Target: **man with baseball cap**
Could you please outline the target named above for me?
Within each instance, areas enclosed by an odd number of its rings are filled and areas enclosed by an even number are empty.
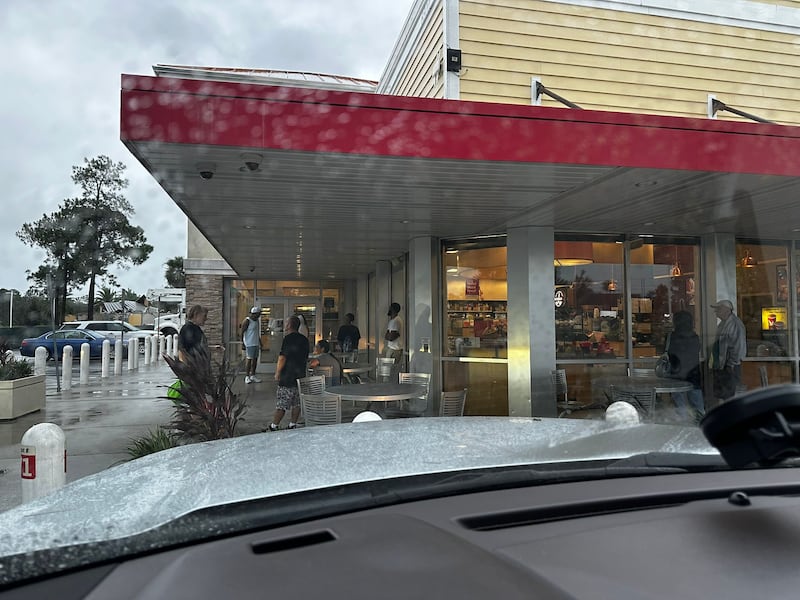
[[[260,348],[260,333],[258,324],[261,311],[260,307],[254,306],[250,309],[249,316],[245,318],[241,325],[242,337],[246,355],[246,367],[245,384],[258,383],[262,382],[255,374]]]
[[[746,334],[744,324],[733,312],[734,308],[733,304],[730,300],[724,299],[711,305],[720,321],[717,328],[716,337],[711,355],[711,365],[713,376],[713,382],[714,396],[721,400],[727,400],[736,394],[737,387],[741,382],[741,359],[746,356]]]

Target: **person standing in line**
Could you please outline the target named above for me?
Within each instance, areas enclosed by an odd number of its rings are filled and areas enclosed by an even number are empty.
[[[189,353],[207,358],[210,368],[210,354],[208,342],[202,327],[206,322],[208,314],[208,309],[200,305],[193,305],[187,312],[187,321],[181,328],[178,338],[178,355],[180,360],[184,360],[185,355]]]
[[[723,299],[711,305],[719,322],[711,355],[711,364],[713,376],[714,397],[724,401],[734,396],[741,381],[741,363],[746,354],[746,334],[744,325],[740,318],[734,314],[731,300]]]
[[[277,431],[282,420],[287,410],[291,411],[290,421],[288,426],[289,430],[296,428],[301,409],[299,395],[296,380],[305,376],[309,350],[309,339],[298,332],[300,324],[298,316],[292,316],[287,320],[286,329],[276,367],[275,378],[277,382],[276,407],[272,421],[265,431]]]
[[[257,360],[260,352],[260,333],[258,324],[261,311],[259,307],[253,306],[250,311],[249,315],[245,318],[240,327],[246,356],[246,367],[245,384],[262,382],[256,375]]]
[[[678,311],[673,316],[674,329],[669,336],[667,352],[670,362],[670,373],[668,377],[685,381],[693,386],[692,390],[688,392],[673,393],[672,397],[675,404],[676,411],[682,420],[697,423],[705,413],[705,408],[701,385],[700,352],[700,338],[694,330],[692,313],[685,311]],[[690,415],[687,405],[693,410],[694,414]]]
[[[358,349],[361,336],[358,327],[353,324],[355,317],[352,313],[348,313],[345,315],[346,323],[340,327],[337,334],[337,338],[341,351],[347,353],[352,352],[356,352]]]
[[[299,320],[299,326],[297,332],[309,339],[310,332],[305,319],[304,315],[298,313],[297,317]]]
[[[389,319],[384,337],[385,341],[384,354],[385,358],[393,358],[394,362],[393,375],[400,372],[402,368],[403,350],[403,339],[402,337],[403,325],[402,321],[398,315],[401,309],[401,305],[395,302],[391,304],[387,315]]]

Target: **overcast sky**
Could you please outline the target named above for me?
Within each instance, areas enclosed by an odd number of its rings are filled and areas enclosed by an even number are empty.
[[[0,233],[0,288],[28,289],[26,270],[34,271],[43,261],[45,252],[22,245],[15,234],[22,226],[56,210],[62,200],[80,193],[71,180],[71,166],[82,164],[84,158],[104,154],[127,165],[128,199],[137,211],[131,220],[142,228],[155,250],[145,264],[116,272],[121,285],[143,294],[148,288],[165,286],[164,264],[169,257],[186,255],[186,221],[184,215],[119,141],[120,74],[153,74],[152,66],[157,63],[298,70],[378,79],[414,0],[141,0],[133,3],[114,0],[0,0],[0,171],[2,178]]]

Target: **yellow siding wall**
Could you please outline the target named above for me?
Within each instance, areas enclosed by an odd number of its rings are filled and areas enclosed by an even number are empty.
[[[430,11],[423,26],[421,35],[414,45],[408,61],[404,64],[397,82],[387,93],[391,94],[435,98],[443,98],[444,85],[444,74],[442,70],[444,61],[441,55],[443,46],[443,11],[442,2],[438,2],[436,6]]]
[[[459,19],[463,69],[460,80],[461,100],[531,104],[530,77],[539,76],[546,87],[587,109],[702,117],[707,117],[707,95],[711,93],[730,106],[783,124],[800,124],[800,36],[760,30],[536,0],[460,0]],[[542,97],[544,106],[563,106],[546,97]],[[718,114],[721,119],[740,119],[728,112]],[[800,2],[783,1],[778,4],[800,8]]]

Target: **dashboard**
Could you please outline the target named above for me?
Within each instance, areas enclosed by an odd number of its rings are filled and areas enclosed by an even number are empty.
[[[39,598],[106,600],[237,598],[381,598],[527,599],[672,598],[795,598],[800,588],[800,485],[796,469],[777,468],[619,478],[506,489],[410,502],[232,536],[57,575],[0,591],[0,600]]]

